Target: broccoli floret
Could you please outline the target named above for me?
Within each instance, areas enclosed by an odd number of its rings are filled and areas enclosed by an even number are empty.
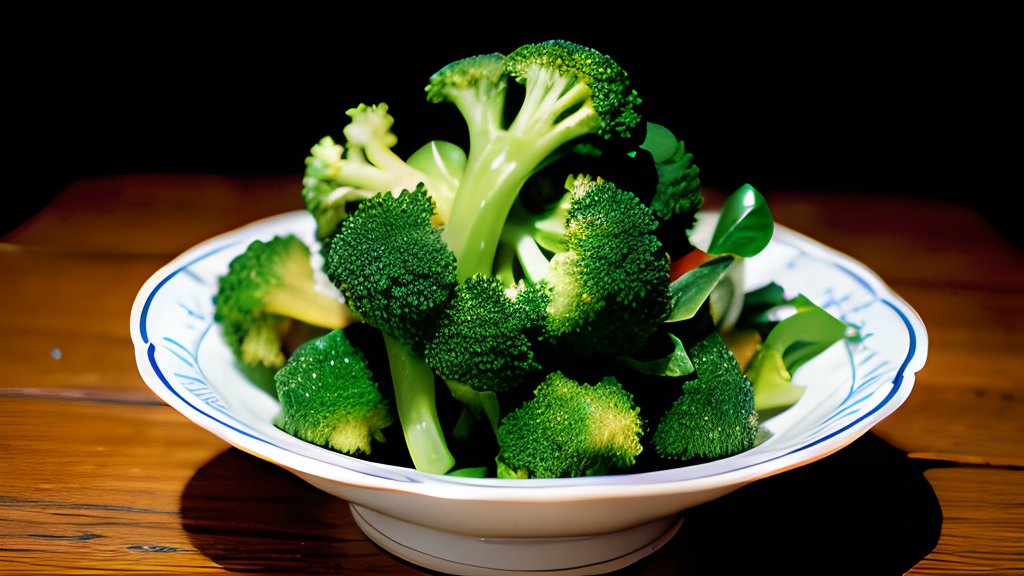
[[[447,219],[459,174],[447,177],[434,177],[402,160],[391,149],[398,141],[391,128],[394,121],[385,103],[372,106],[362,104],[346,112],[352,122],[343,130],[348,143],[344,146],[336,144],[331,137],[325,137],[311,149],[311,154],[306,160],[303,195],[307,208],[317,220],[318,236],[321,240],[329,238],[336,230],[339,223],[348,217],[348,203],[363,200],[385,190],[396,194],[405,189],[414,189],[418,183],[424,183],[434,198],[442,220]],[[453,145],[442,141],[441,147],[451,164],[458,165],[464,161],[464,154]]]
[[[629,129],[639,120],[633,108],[640,101],[629,87],[625,72],[609,58],[591,49],[561,40],[521,47],[503,60],[497,54],[454,62],[434,76],[427,91],[431,101],[449,100],[455,103],[466,118],[471,134],[469,157],[444,235],[457,258],[460,282],[476,274],[491,274],[503,223],[526,179],[558,149],[587,134],[629,136]],[[501,123],[507,74],[526,85],[525,99],[514,121],[505,130]],[[499,74],[498,61],[504,62],[504,71]]]
[[[384,437],[381,430],[393,422],[390,410],[390,402],[382,398],[362,353],[349,342],[342,330],[335,330],[324,336],[301,345],[287,362],[275,375],[276,388],[282,405],[282,413],[276,424],[285,431],[311,443],[328,446],[336,450],[352,455],[371,452],[371,438],[383,443]]]
[[[421,184],[413,192],[403,191],[398,196],[382,193],[364,201],[352,216],[343,221],[332,241],[326,268],[327,274],[365,321],[377,327],[384,333],[393,379],[398,413],[416,469],[443,474],[455,464],[445,442],[436,411],[433,373],[416,350],[432,339],[437,323],[453,296],[456,284],[456,266],[454,258],[441,236],[441,231],[430,224],[435,205]]]
[[[542,336],[548,298],[546,291],[538,287],[510,287],[496,277],[476,275],[457,287],[454,299],[444,316],[433,340],[427,345],[425,355],[427,362],[443,377],[466,385],[477,391],[505,391],[518,385],[525,376],[538,370],[540,366],[534,359],[533,345]]]
[[[607,474],[613,470],[632,466],[642,449],[639,441],[643,424],[631,395],[611,376],[592,386],[578,383],[557,372],[548,377],[535,391],[535,397],[502,420],[497,432],[500,450],[497,460],[499,478],[552,478]]]
[[[650,210],[628,191],[621,190],[610,183],[580,179],[575,184],[566,226],[566,250],[552,257],[547,280],[552,290],[548,328],[558,347],[582,355],[599,354],[609,356],[627,355],[637,350],[667,316],[669,309],[669,260],[653,232],[658,224]],[[540,268],[540,263],[523,268]]]
[[[431,225],[434,203],[421,184],[413,192],[404,191],[396,197],[389,193],[382,193],[364,201],[352,216],[344,220],[335,237],[326,264],[327,274],[348,300],[350,306],[367,322],[377,327],[403,344],[420,346],[430,339],[438,321],[453,295],[456,284],[456,265],[454,257],[442,238],[440,230]]]
[[[429,84],[426,88],[428,100],[435,103],[448,101],[456,105],[466,120],[469,129],[471,150],[483,146],[497,133],[501,131],[507,85],[507,76],[505,68],[505,57],[497,52],[459,60],[446,66],[432,76]]]
[[[326,136],[313,146],[307,159],[302,192],[306,207],[316,220],[318,237],[321,241],[333,234],[340,222],[349,216],[349,203],[357,202],[370,197],[382,190],[389,190],[391,182],[381,171],[368,163],[358,150],[349,150],[349,158],[342,158],[346,151],[343,146],[336,144],[330,136]]]
[[[215,311],[214,320],[222,325],[225,339],[237,359],[252,367],[260,363],[269,368],[280,368],[286,360],[281,350],[281,339],[292,318],[327,329],[339,329],[359,320],[346,304],[316,290],[309,248],[294,236],[275,238],[267,242],[256,241],[249,245],[245,252],[233,259],[226,274],[220,278],[218,292],[214,299]]]
[[[696,372],[696,379],[685,383],[682,394],[658,424],[651,441],[657,452],[663,458],[686,460],[697,458],[710,459],[733,455],[753,447],[758,432],[757,415],[754,409],[754,397],[751,385],[742,372],[735,357],[726,346],[716,331],[689,349],[689,355]]]
[[[516,81],[527,86],[525,101],[513,125],[521,122],[526,130],[539,130],[547,137],[552,126],[574,133],[573,137],[592,132],[608,137],[612,134],[627,136],[640,119],[633,108],[641,102],[635,91],[630,89],[626,72],[611,59],[595,50],[562,40],[554,40],[520,47],[508,56],[506,68]]]

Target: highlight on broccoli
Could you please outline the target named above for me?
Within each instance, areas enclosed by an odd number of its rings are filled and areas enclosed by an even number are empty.
[[[222,326],[225,338],[237,359],[248,365],[262,364],[269,368],[280,368],[285,362],[281,340],[292,319],[328,329],[340,329],[360,319],[343,303],[316,289],[309,248],[294,236],[275,238],[267,242],[255,241],[249,245],[245,252],[233,259],[226,274],[220,278],[218,292],[214,299],[215,311],[214,320]]]
[[[697,378],[682,385],[682,394],[657,425],[651,442],[661,457],[681,460],[718,458],[733,455],[753,447],[758,430],[757,415],[754,409],[753,389],[741,370],[735,357],[726,346],[716,331],[688,350]]]
[[[500,449],[497,459],[499,478],[549,478],[600,475],[632,466],[642,449],[640,442],[643,424],[632,398],[612,376],[594,385],[581,384],[557,372],[551,375],[535,390],[535,397],[502,420],[497,432]]]
[[[352,455],[371,452],[371,439],[384,442],[382,429],[392,424],[390,401],[383,399],[363,354],[348,341],[343,330],[335,330],[326,335],[301,345],[274,376],[282,412],[276,424],[285,431],[314,444],[327,446],[341,452]]]

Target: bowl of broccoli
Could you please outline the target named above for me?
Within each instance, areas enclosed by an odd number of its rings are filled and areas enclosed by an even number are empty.
[[[608,56],[569,42],[553,41],[452,62],[430,78],[425,92],[431,102],[454,104],[468,124],[468,147],[432,140],[404,160],[391,150],[397,141],[386,103],[351,108],[343,139],[323,138],[311,148],[302,185],[306,209],[262,220],[201,243],[162,268],[143,286],[132,309],[131,328],[140,374],[160,398],[205,429],[351,503],[353,517],[369,538],[399,557],[442,572],[486,574],[549,571],[593,574],[628,565],[666,543],[678,529],[682,511],[770,475],[816,460],[848,444],[902,404],[926,358],[927,334],[915,312],[864,265],[772,222],[765,199],[748,184],[729,196],[720,212],[705,212],[694,159],[668,128],[639,120],[638,99],[622,69]],[[505,96],[512,80],[524,86],[520,107],[510,115]],[[630,158],[625,167],[649,175],[634,181],[607,158],[617,154]],[[621,142],[640,132],[644,138],[623,150]]]

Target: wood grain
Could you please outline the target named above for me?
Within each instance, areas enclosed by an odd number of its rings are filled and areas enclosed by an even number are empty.
[[[0,329],[15,336],[23,331],[96,335],[114,338],[126,336],[132,303],[144,282],[169,260],[162,256],[58,252],[0,245],[0,265],[9,281],[0,283]]]
[[[1024,474],[1024,470],[1009,470],[986,467],[936,468],[925,473],[939,497],[944,514],[942,535],[934,551],[910,571],[911,575],[997,574],[1010,576],[1024,574]]]
[[[4,397],[0,403],[0,510],[1,572],[5,574],[34,573],[95,573],[99,571],[165,571],[171,573],[199,568],[212,569],[217,566],[193,549],[183,529],[179,511],[180,495],[193,472],[227,447],[222,441],[205,432],[168,407],[150,402],[34,399]]]
[[[65,330],[44,331],[21,327],[0,332],[0,366],[4,366],[4,374],[0,382],[0,387],[64,388],[136,390],[143,386],[137,372],[133,346],[126,330],[120,335],[72,332]],[[128,325],[126,317],[122,329]]]

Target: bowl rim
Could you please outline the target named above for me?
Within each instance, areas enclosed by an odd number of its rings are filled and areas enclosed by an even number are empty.
[[[690,466],[650,472],[563,479],[516,479],[474,478],[436,475],[407,468],[370,462],[324,449],[326,461],[294,452],[224,422],[183,397],[160,371],[155,358],[155,345],[150,341],[146,323],[151,305],[158,291],[175,275],[198,261],[239,243],[236,239],[263,226],[280,224],[293,219],[313,219],[305,210],[296,210],[260,219],[197,243],[160,268],[143,284],[133,304],[130,320],[130,330],[140,373],[149,388],[163,401],[196,424],[245,452],[277,464],[304,477],[311,476],[356,487],[408,493],[447,499],[516,502],[561,502],[658,496],[740,485],[818,460],[848,445],[900,406],[912,390],[916,372],[923,367],[927,354],[927,334],[919,315],[875,273],[855,259],[787,227],[776,224],[772,242],[784,240],[797,245],[806,253],[837,265],[872,291],[901,318],[909,335],[909,349],[894,377],[886,397],[865,414],[836,431],[779,455],[738,468],[701,477],[673,478],[681,470],[695,468]],[[370,469],[380,469],[388,474],[372,474]]]

